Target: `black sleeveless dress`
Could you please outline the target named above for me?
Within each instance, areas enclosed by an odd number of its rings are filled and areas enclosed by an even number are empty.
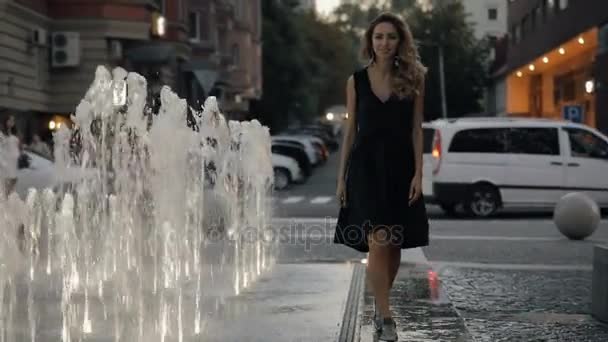
[[[414,99],[400,99],[394,94],[383,103],[372,91],[367,68],[354,72],[354,79],[356,95],[356,135],[347,161],[345,173],[346,203],[341,207],[335,231],[334,243],[343,244],[361,252],[369,252],[367,236],[371,229],[388,228],[386,232],[390,233],[391,243],[399,245],[403,249],[429,245],[429,224],[423,196],[409,206],[408,201],[411,181],[415,173],[415,156],[412,137],[414,110]]]

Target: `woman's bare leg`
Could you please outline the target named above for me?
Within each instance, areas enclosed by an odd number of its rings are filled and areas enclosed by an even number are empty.
[[[401,250],[400,246],[391,246],[391,249],[390,254],[391,252],[390,260],[391,258],[390,266],[391,264],[390,271],[390,289],[394,288],[393,287],[394,281],[399,270],[401,262]]]
[[[387,241],[386,235],[386,231],[380,230],[375,230],[369,237],[369,252],[367,270],[367,274],[368,284],[370,285],[374,295],[378,309],[382,317],[392,317],[389,305],[389,293],[391,285],[391,270],[392,266],[391,253],[391,247]]]

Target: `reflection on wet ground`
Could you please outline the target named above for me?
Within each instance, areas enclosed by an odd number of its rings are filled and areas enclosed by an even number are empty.
[[[467,341],[466,329],[463,321],[459,316],[450,302],[436,273],[427,266],[420,264],[402,264],[390,296],[390,300],[393,316],[396,322],[400,341]],[[361,331],[361,342],[377,341],[372,323],[373,313],[373,297],[370,290],[366,286],[363,303],[363,309],[360,313]]]
[[[477,341],[608,341],[608,325],[602,324],[590,316],[591,284],[591,271],[505,270],[475,269],[445,267],[440,272],[440,278],[454,306],[465,321],[470,335]]]

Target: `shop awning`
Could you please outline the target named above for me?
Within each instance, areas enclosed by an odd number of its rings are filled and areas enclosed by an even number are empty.
[[[133,63],[158,64],[169,62],[175,55],[175,51],[173,46],[166,44],[151,44],[149,45],[144,45],[137,47],[129,49],[126,53],[126,57]]]

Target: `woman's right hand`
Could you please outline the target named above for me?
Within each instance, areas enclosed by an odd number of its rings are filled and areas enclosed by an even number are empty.
[[[336,192],[336,196],[341,206],[345,206],[346,200],[346,191],[344,181],[340,180],[342,181],[338,181]]]

